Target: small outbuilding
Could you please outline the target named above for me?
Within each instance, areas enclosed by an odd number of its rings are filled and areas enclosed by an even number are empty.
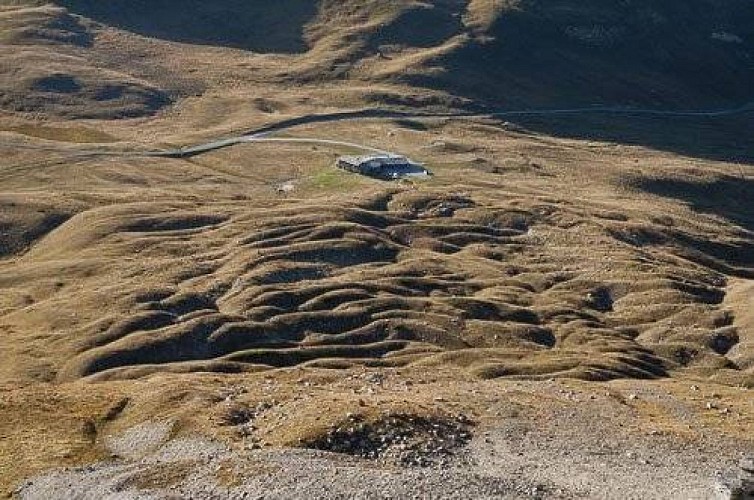
[[[404,156],[387,154],[374,154],[376,155],[358,156],[343,156],[339,158],[337,163],[338,167],[348,171],[376,178],[393,180],[406,177],[427,176],[432,174],[421,164],[413,161]]]

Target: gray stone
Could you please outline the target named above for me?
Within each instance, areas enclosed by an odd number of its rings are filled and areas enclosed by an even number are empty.
[[[715,491],[718,499],[725,500],[754,500],[754,473],[749,469],[753,466],[752,459],[748,458],[741,461],[739,469],[724,475],[719,478],[716,484]]]
[[[739,464],[741,469],[751,474],[754,474],[754,455],[745,458],[741,460],[740,464]]]

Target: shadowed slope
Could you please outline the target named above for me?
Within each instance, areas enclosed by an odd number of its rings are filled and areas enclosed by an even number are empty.
[[[227,46],[259,52],[288,53],[299,53],[308,50],[304,38],[304,27],[317,13],[316,1],[309,0],[277,0],[273,3],[256,1],[238,0],[205,1],[201,0],[180,1],[166,0],[111,0],[107,1],[93,0],[62,0],[57,2],[75,13],[106,24],[147,36],[183,42]]]
[[[754,9],[746,0],[719,3],[699,0],[678,4],[649,0],[627,4],[620,2],[437,0],[431,2],[383,1],[352,2],[287,0],[283,2],[143,2],[68,0],[57,3],[63,7],[9,7],[0,20],[12,49],[7,54],[8,66],[25,68],[18,74],[8,74],[5,92],[0,91],[0,105],[8,110],[71,117],[119,118],[153,114],[171,104],[206,91],[233,99],[232,109],[259,106],[249,97],[284,83],[316,88],[350,89],[348,107],[407,107],[511,109],[571,108],[598,105],[659,109],[734,109],[753,99],[754,67],[750,61],[754,48]],[[562,137],[587,138],[642,145],[695,157],[751,163],[754,156],[749,142],[734,139],[753,130],[752,114],[709,118],[608,115],[580,113],[557,116],[520,116],[507,118],[528,129]],[[259,109],[273,112],[296,105],[287,97]],[[205,45],[200,47],[164,43],[177,40]],[[207,104],[213,121],[224,117]]]
[[[754,234],[754,179],[743,177],[724,176],[705,180],[696,179],[668,178],[643,179],[637,181],[638,187],[652,193],[680,200],[689,203],[692,208],[700,212],[717,215]],[[747,167],[742,167],[742,175],[746,172]],[[749,257],[754,260],[754,253]]]
[[[745,0],[721,3],[697,0],[680,3],[646,0],[628,3],[616,1],[524,0],[507,3],[514,8],[503,8],[483,26],[474,28],[474,36],[459,49],[440,56],[433,61],[445,70],[430,75],[425,81],[498,103],[502,100],[513,105],[542,105],[612,103],[683,107],[706,105],[723,105],[751,101],[754,76],[750,55],[754,49],[754,6]]]
[[[35,6],[32,2],[13,3],[8,7],[0,3],[0,34],[0,109],[19,113],[56,115],[68,118],[125,118],[152,114],[171,103],[172,99],[169,92],[148,81],[128,74],[128,67],[108,68],[92,59],[94,35],[90,25],[62,8],[46,5]]]
[[[418,3],[397,0],[388,2],[348,2],[289,0],[274,3],[227,0],[220,2],[176,2],[168,0],[145,2],[65,0],[58,2],[73,12],[112,26],[158,38],[233,47],[279,54],[307,54],[284,69],[286,75],[313,79],[398,80],[442,90],[505,107],[554,107],[569,105],[613,104],[681,108],[729,106],[751,101],[754,70],[749,56],[754,50],[754,7],[745,0],[724,3],[694,0],[680,4],[649,0],[628,4],[616,0],[587,2],[524,0],[506,2],[446,0]]]

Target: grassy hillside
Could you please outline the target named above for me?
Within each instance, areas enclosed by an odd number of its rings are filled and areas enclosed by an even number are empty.
[[[389,84],[442,92],[486,105],[516,107],[608,104],[679,108],[727,106],[751,101],[754,91],[754,4],[745,0],[718,2],[699,0],[671,4],[658,0],[635,1],[445,0],[422,2],[407,0],[287,0],[276,2],[225,0],[213,2],[191,1],[62,0],[52,3],[29,0],[0,1],[0,43],[4,48],[0,107],[7,110],[73,117],[119,118],[152,114],[183,97],[214,85],[207,69],[207,57],[227,69],[243,66],[249,71],[236,80],[308,85],[340,85]],[[399,96],[365,92],[362,99],[376,104],[426,104]],[[164,42],[181,42],[205,47],[195,51]]]
[[[127,68],[108,68],[96,61],[93,56],[94,32],[87,21],[71,14],[62,8],[39,2],[6,2],[0,2],[0,109],[25,114],[43,114],[74,118],[103,118],[132,117],[149,114],[171,103],[169,92],[159,86],[129,74]]]
[[[260,1],[228,0],[208,2],[203,0],[176,1],[172,0],[114,0],[105,2],[96,0],[63,0],[58,2],[72,11],[110,25],[149,36],[184,42],[227,46],[262,52],[296,53],[305,51],[307,47],[303,39],[303,27],[317,14],[317,3],[310,0],[280,0],[273,3]]]
[[[466,94],[474,94],[492,101],[503,99],[525,103],[610,103],[694,106],[708,104],[727,104],[751,99],[754,79],[754,4],[746,1],[715,2],[704,0],[669,2],[650,0],[627,2],[620,1],[522,0],[514,8],[500,10],[491,22],[474,30],[475,35],[459,49],[436,59],[444,71],[428,80],[433,86],[446,84]]]
[[[232,0],[209,2],[60,0],[60,4],[74,12],[109,25],[153,37],[177,41],[233,47],[255,52],[300,55],[286,67],[285,75],[312,80],[337,79],[398,81],[443,90],[495,104],[546,105],[609,103],[667,106],[723,105],[750,100],[754,71],[754,4],[745,0],[718,2],[704,0],[670,3],[657,0],[625,1],[523,0],[436,0],[429,2],[394,0],[376,2],[287,0],[273,3]]]
[[[357,497],[375,490],[385,497],[490,498],[710,498],[720,474],[754,448],[754,143],[754,111],[715,116],[662,113],[534,113],[446,115],[456,109],[630,105],[660,109],[740,106],[754,95],[752,0],[58,0],[0,0],[0,488],[0,496],[27,498],[300,498]],[[337,157],[363,150],[392,151],[424,163],[433,176],[389,182],[336,169]],[[181,158],[145,154],[273,128],[272,136]],[[404,111],[375,113],[365,107]],[[35,474],[67,466],[43,478]]]

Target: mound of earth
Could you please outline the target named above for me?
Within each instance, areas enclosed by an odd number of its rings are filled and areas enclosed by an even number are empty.
[[[73,215],[79,207],[67,200],[41,196],[40,200],[28,195],[18,195],[2,194],[0,198],[0,258],[22,252],[37,240],[61,225]]]
[[[86,61],[73,57],[65,61],[52,61],[45,55],[40,54],[36,61],[28,54],[23,54],[16,58],[6,56],[6,63],[25,69],[0,76],[0,83],[4,90],[0,91],[0,105],[3,109],[27,114],[44,113],[60,117],[83,118],[129,118],[152,114],[157,110],[169,104],[171,100],[164,92],[146,83],[124,74],[92,67]]]
[[[344,423],[329,429],[325,435],[304,443],[305,448],[324,450],[410,466],[427,466],[441,461],[447,458],[470,441],[469,422],[463,416],[453,419],[446,417],[429,417],[407,414],[388,414],[373,422],[366,421],[358,415],[349,415]]]
[[[664,377],[679,369],[747,374],[729,355],[742,338],[731,313],[722,307],[728,281],[721,273],[744,277],[752,275],[754,248],[750,240],[734,236],[724,242],[705,241],[664,219],[632,220],[620,213],[597,214],[599,225],[573,225],[583,207],[571,209],[546,201],[472,189],[467,194],[403,191],[355,200],[354,205],[296,203],[250,210],[227,207],[196,211],[183,204],[142,203],[89,210],[75,216],[42,239],[22,258],[26,265],[46,266],[140,255],[126,266],[91,280],[82,275],[88,300],[79,295],[69,300],[109,304],[115,314],[77,325],[48,361],[60,381],[86,377],[98,380],[133,378],[157,372],[244,372],[301,365],[331,368],[457,365],[480,377],[579,378],[594,380]],[[106,275],[119,284],[117,292],[96,282]],[[18,328],[29,317],[11,316],[5,319]],[[581,242],[594,242],[588,258],[580,253]]]

